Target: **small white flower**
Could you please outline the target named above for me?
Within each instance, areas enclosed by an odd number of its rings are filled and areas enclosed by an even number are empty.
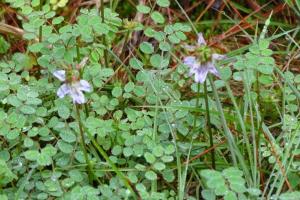
[[[85,80],[72,81],[71,83],[67,83],[66,80],[66,74],[65,70],[58,70],[53,72],[53,75],[61,81],[66,83],[60,86],[60,87],[57,91],[57,95],[59,98],[63,98],[64,96],[69,95],[72,99],[74,104],[81,104],[85,103],[85,99],[84,95],[82,91],[90,92],[91,91],[91,87],[89,83]]]
[[[201,46],[202,45],[207,45],[207,44],[203,36],[203,33],[198,33],[197,37],[198,35],[197,44],[197,45]]]
[[[208,61],[201,63],[199,59],[198,59],[194,56],[188,56],[184,58],[183,63],[189,67],[190,69],[189,75],[191,76],[194,75],[195,81],[195,82],[199,83],[203,83],[206,79],[208,73],[211,73],[218,77],[220,77],[220,75],[218,71],[215,66],[215,61],[221,60],[226,58],[226,56],[224,55],[214,53],[212,54],[211,55],[211,61]],[[186,46],[188,51],[194,51],[198,48],[202,46],[206,46],[207,45],[202,33],[200,33],[199,32],[196,46],[192,46],[190,45]]]

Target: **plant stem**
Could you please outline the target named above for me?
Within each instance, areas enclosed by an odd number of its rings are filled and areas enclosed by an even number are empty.
[[[256,150],[257,158],[257,168],[259,169],[261,168],[261,164],[260,153],[258,152],[261,152],[260,143],[261,134],[263,130],[261,129],[262,125],[264,113],[265,112],[261,111],[261,118],[257,116],[257,131],[256,146],[257,152]],[[259,77],[259,73],[257,70],[256,75],[256,83],[257,101],[257,109],[258,111],[261,107],[262,109],[260,94],[260,88]],[[257,177],[257,184],[259,184],[260,180],[260,172],[258,172]]]
[[[93,177],[93,173],[92,166],[88,157],[88,156],[85,144],[84,134],[83,130],[82,123],[80,115],[80,109],[78,105],[75,105],[76,109],[77,116],[78,120],[79,128],[81,138],[80,142],[82,150],[83,151],[86,162],[88,169],[87,168],[88,172],[89,182],[92,183]]]
[[[213,79],[209,76],[208,76],[212,90],[214,95],[217,108],[218,111],[220,115],[220,119],[222,124],[225,136],[228,142],[228,144],[232,159],[234,166],[237,167],[237,158],[239,162],[239,164],[243,170],[246,177],[250,177],[250,175],[248,167],[245,162],[244,158],[240,151],[234,138],[232,133],[227,125],[227,123],[222,106],[217,90],[214,84]],[[248,184],[251,185],[251,178],[247,178]]]
[[[101,13],[102,23],[105,23],[104,10],[104,1],[102,0],[100,1],[101,5],[100,4]],[[107,52],[105,48],[104,51],[104,56],[105,64],[106,66],[104,67],[108,67],[108,61]],[[105,36],[106,35],[102,35],[102,41],[106,48],[107,48],[107,42]]]
[[[78,66],[80,62],[81,62],[80,55],[80,49],[79,44],[80,42],[78,38],[78,41],[76,43],[76,55],[77,53],[76,58]],[[87,118],[89,115],[87,104],[84,104],[85,112]],[[82,66],[79,70],[80,77],[82,77],[84,68],[84,66]]]
[[[42,35],[43,29],[42,24],[39,28],[39,42],[42,42]],[[39,6],[39,11],[42,11],[42,5],[43,1],[41,0]]]
[[[205,81],[204,84],[204,96],[205,100],[206,114],[206,126],[209,134],[210,148],[212,148],[211,155],[212,164],[212,168],[214,169],[216,168],[215,161],[215,152],[213,148],[212,147],[214,146],[213,139],[212,130],[211,128],[210,113],[208,100],[207,87],[207,81]]]
[[[125,176],[117,167],[111,160],[107,154],[104,150],[96,141],[93,137],[92,135],[86,127],[83,127],[85,130],[89,138],[94,146],[98,151],[101,155],[108,163],[117,175],[123,182],[126,187],[130,190],[135,200],[136,199],[141,199],[141,198],[138,192],[132,186],[129,181]]]
[[[199,105],[200,97],[199,93],[200,95],[200,84],[197,84],[197,92],[198,96],[196,100],[195,108],[198,109]],[[196,127],[196,123],[197,119],[196,121],[197,117],[197,114],[194,115],[193,128],[193,132],[196,128],[194,127]]]

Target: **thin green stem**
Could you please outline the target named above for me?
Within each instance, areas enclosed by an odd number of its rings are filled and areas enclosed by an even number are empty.
[[[261,118],[259,117],[257,117],[257,134],[256,143],[257,151],[256,149],[257,157],[257,168],[260,169],[261,167],[261,161],[259,152],[261,152],[260,149],[260,140],[262,131],[261,129],[263,120],[264,112],[261,112]],[[259,78],[259,72],[256,72],[256,83],[257,101],[257,109],[259,110],[261,107],[260,87]],[[259,183],[260,181],[260,175],[258,171],[257,177],[258,181],[256,182]]]
[[[246,177],[250,177],[249,169],[248,168],[240,151],[234,139],[233,135],[227,125],[226,119],[224,114],[221,102],[216,88],[214,84],[213,79],[209,76],[208,76],[213,93],[215,98],[217,109],[220,115],[220,119],[224,130],[225,135],[229,145],[229,149],[231,153],[232,159],[235,167],[236,165],[237,167],[237,159],[238,159]],[[248,178],[247,180],[250,181],[252,180]]]
[[[102,23],[105,23],[104,8],[104,1],[102,0],[100,1],[101,5],[100,4],[101,13]],[[106,49],[104,49],[104,58],[106,67],[108,67],[108,58]],[[102,41],[106,48],[108,47],[105,35],[102,35]]]
[[[86,148],[84,134],[82,124],[80,113],[80,109],[78,105],[75,105],[76,109],[77,116],[78,120],[80,136],[81,136],[80,142],[81,146],[86,162],[88,169],[87,168],[89,178],[89,182],[92,183],[93,179],[93,173],[92,166],[88,157],[87,151]]]
[[[159,100],[158,102],[158,97],[156,97],[155,115],[154,122],[154,126],[153,133],[152,137],[153,141],[158,142],[157,139],[157,134],[158,122],[157,124],[158,118],[158,106]],[[151,193],[154,194],[152,193],[157,192],[157,180],[153,180],[152,182],[151,180]]]
[[[200,95],[200,84],[197,84],[197,96],[198,94],[196,101],[195,108],[198,109],[199,105],[200,97],[199,93]],[[197,114],[194,115],[193,128],[193,132],[196,128],[196,124],[197,120],[196,120],[198,116]]]
[[[250,166],[254,166],[253,165],[253,159],[250,142],[248,136],[245,123],[242,116],[239,108],[229,84],[227,83],[225,83],[225,84],[227,91],[228,94],[231,100],[236,111],[235,113],[236,113],[238,120],[242,130],[243,138],[245,142],[247,151],[247,154],[249,161]],[[251,167],[252,172],[253,170],[253,168]],[[252,182],[250,179],[249,182]],[[248,176],[247,178],[249,178]],[[253,178],[254,180],[254,177]]]
[[[42,36],[43,38],[42,34],[43,30],[42,24],[39,28],[39,42],[42,42]],[[42,7],[43,1],[42,0],[40,1],[39,10],[42,11]]]
[[[258,167],[257,160],[258,162],[257,149],[257,135],[255,132],[254,118],[254,114],[253,110],[254,110],[253,106],[254,106],[253,98],[251,92],[251,84],[249,76],[249,71],[247,70],[242,73],[245,90],[246,96],[249,104],[249,108],[251,133],[253,144],[253,154],[254,158],[253,161],[254,161],[253,165],[254,165],[252,173],[253,181],[254,186],[257,186],[258,182],[257,181]],[[258,114],[257,112],[256,114]]]
[[[210,148],[212,148],[211,152],[212,168],[214,169],[216,168],[215,159],[215,152],[213,148],[212,147],[214,146],[213,139],[212,130],[211,128],[210,113],[208,100],[207,85],[207,81],[205,81],[204,84],[204,96],[205,100],[206,114],[206,127],[208,131],[209,134]]]
[[[78,43],[80,43],[79,38],[78,41],[76,43],[76,55],[77,53],[76,58],[78,66],[80,62],[81,62],[80,53],[80,47]],[[84,104],[84,110],[87,118],[89,115],[88,108],[87,104]],[[80,77],[82,77],[84,68],[84,66],[82,66],[79,70]]]
[[[133,188],[128,180],[124,175],[110,159],[109,157],[103,149],[97,142],[89,131],[86,127],[83,127],[88,136],[92,143],[101,155],[111,167],[113,170],[117,175],[123,182],[126,187],[130,190],[135,200],[136,199],[141,199],[138,192],[135,190]]]

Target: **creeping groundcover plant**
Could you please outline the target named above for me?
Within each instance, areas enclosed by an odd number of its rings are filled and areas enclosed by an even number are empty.
[[[134,200],[262,200],[266,199],[283,200],[298,200],[300,195],[300,141],[299,128],[300,76],[298,72],[299,46],[298,21],[300,10],[297,1],[232,1],[139,0],[131,1],[106,0],[88,1],[48,0],[3,0],[0,4],[0,194],[0,200],[84,200]]]

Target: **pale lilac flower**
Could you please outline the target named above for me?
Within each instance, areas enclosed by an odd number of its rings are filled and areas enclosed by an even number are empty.
[[[189,74],[190,76],[194,75],[195,81],[195,82],[199,83],[203,83],[206,79],[208,73],[214,74],[215,76],[220,77],[220,75],[216,67],[215,66],[215,61],[221,60],[227,58],[225,57],[227,56],[219,54],[213,53],[211,55],[211,59],[210,61],[202,62],[201,64],[200,59],[195,58],[197,57],[195,56],[188,56],[184,58],[183,63],[189,67],[190,69]],[[186,46],[188,51],[194,51],[202,46],[206,46],[207,45],[202,33],[200,33],[199,32],[196,46],[188,45]]]
[[[57,95],[59,98],[63,98],[64,96],[69,95],[72,99],[74,104],[82,104],[86,101],[84,96],[83,91],[89,92],[91,91],[91,87],[89,83],[85,80],[81,80],[73,81],[70,83],[66,82],[66,71],[64,70],[58,70],[53,72],[53,75],[61,81],[65,83],[64,84],[60,86],[60,87],[57,91]]]

